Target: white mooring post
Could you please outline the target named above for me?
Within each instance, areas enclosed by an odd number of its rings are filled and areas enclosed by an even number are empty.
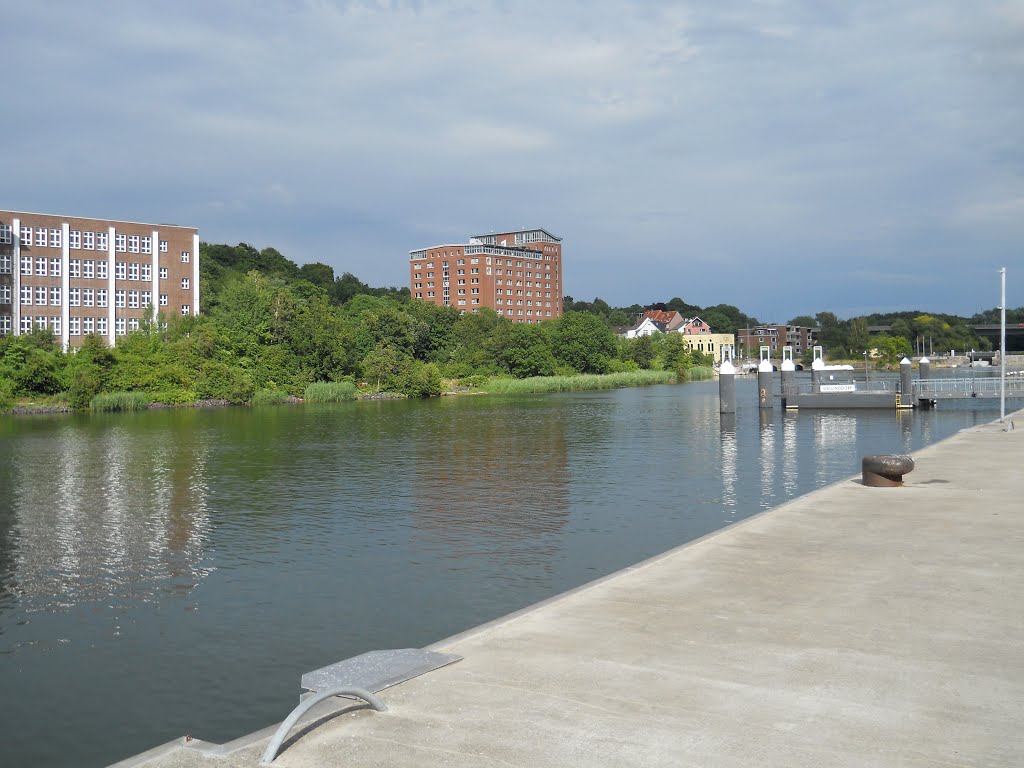
[[[730,360],[726,359],[720,366],[719,374],[720,396],[720,414],[735,414],[736,410],[736,393],[735,368]]]

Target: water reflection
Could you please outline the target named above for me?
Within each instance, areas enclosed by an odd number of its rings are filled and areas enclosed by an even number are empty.
[[[759,410],[760,420],[760,481],[761,485],[760,508],[766,509],[772,506],[775,495],[775,427],[773,419],[773,410],[767,409]]]
[[[204,541],[209,523],[206,507],[206,449],[201,440],[151,441],[150,435],[120,426],[105,429],[98,423],[88,430],[69,422],[54,430],[41,429],[37,439],[21,441],[20,450],[4,454],[3,514],[16,545],[0,540],[4,557],[10,558],[6,589],[22,601],[26,611],[65,609],[84,601],[153,600],[162,590],[189,591],[203,576]]]
[[[738,455],[736,428],[736,413],[729,413],[720,415],[720,456],[722,485],[722,504],[726,509],[729,521],[735,518],[737,510],[737,495],[736,490]]]
[[[783,449],[783,463],[782,480],[784,493],[788,497],[794,495],[797,489],[798,471],[798,423],[799,415],[794,411],[784,411],[782,429]]]

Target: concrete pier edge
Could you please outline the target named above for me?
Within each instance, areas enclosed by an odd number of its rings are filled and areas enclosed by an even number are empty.
[[[626,576],[655,566],[683,552],[753,524],[770,515],[780,513],[792,506],[852,482],[860,485],[861,475],[856,471],[848,476],[718,529],[638,562],[517,610],[450,636],[426,646],[428,650],[439,651],[530,615],[571,597],[594,589]],[[112,764],[107,768],[137,768],[158,764],[182,750],[200,754],[208,758],[225,757],[239,751],[250,748],[270,738],[279,724],[275,723],[230,741],[219,744],[183,736]],[[964,433],[1005,431],[1012,427],[1015,419],[1024,418],[1024,409],[1006,415],[1005,419],[965,428],[912,454],[916,463]],[[300,720],[292,734],[293,738],[311,724],[332,719],[345,711],[364,708],[362,702],[340,699],[336,702],[326,702]],[[892,493],[893,489],[867,489],[868,491],[883,494]],[[900,490],[904,492],[913,490],[913,478],[909,477],[907,486]]]

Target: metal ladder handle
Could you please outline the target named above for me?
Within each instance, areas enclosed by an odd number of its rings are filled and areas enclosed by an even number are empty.
[[[272,738],[261,758],[261,765],[270,765],[276,757],[278,751],[288,733],[302,715],[318,703],[335,696],[351,696],[365,700],[375,711],[386,711],[387,707],[377,696],[363,689],[349,686],[337,686],[320,691],[302,701],[281,724]]]

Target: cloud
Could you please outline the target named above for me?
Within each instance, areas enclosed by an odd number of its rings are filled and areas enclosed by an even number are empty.
[[[333,259],[335,268],[383,285],[403,282],[407,250],[481,230],[535,222],[565,236],[567,293],[627,304],[678,295],[699,304],[721,303],[788,316],[794,291],[814,292],[815,311],[844,303],[844,286],[854,283],[871,292],[871,305],[902,303],[904,288],[862,276],[888,273],[895,258],[926,266],[937,309],[972,308],[987,285],[959,263],[965,250],[987,265],[1020,251],[1020,202],[1024,197],[1024,100],[1024,13],[1015,2],[933,0],[842,2],[815,0],[647,2],[346,2],[279,0],[135,4],[113,0],[59,2],[20,4],[9,10],[0,36],[10,61],[25,62],[13,100],[18,114],[0,129],[15,186],[8,207],[196,224],[206,238],[273,245],[298,261]]]

